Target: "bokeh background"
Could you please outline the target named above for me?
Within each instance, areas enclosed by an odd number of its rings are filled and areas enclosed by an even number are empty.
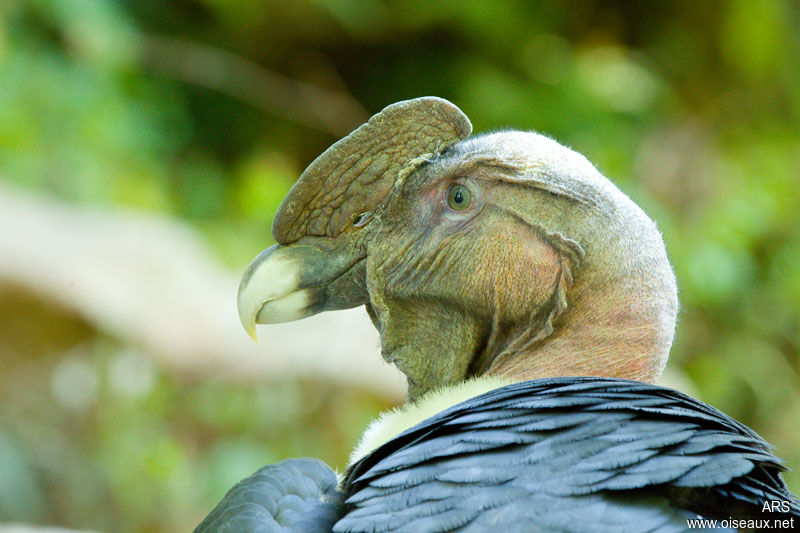
[[[251,349],[203,324],[235,322],[235,280],[255,253],[272,243],[268,225],[281,199],[303,168],[330,144],[391,102],[427,94],[448,98],[466,112],[478,132],[504,127],[543,131],[584,154],[659,222],[680,283],[681,315],[669,368],[672,382],[758,430],[796,470],[800,466],[800,9],[792,0],[633,2],[591,0],[541,1],[178,0],[161,1],[13,0],[0,3],[0,521],[107,531],[153,532],[190,530],[235,481],[266,463],[292,456],[316,456],[340,468],[370,417],[399,400],[397,388],[315,371],[312,364],[300,371],[267,369],[207,347],[231,345],[231,353]],[[213,287],[224,295],[219,310],[200,297]],[[281,358],[281,339],[273,339],[268,357]],[[289,336],[314,336],[313,327],[302,325]],[[800,491],[800,473],[785,476],[795,492]]]

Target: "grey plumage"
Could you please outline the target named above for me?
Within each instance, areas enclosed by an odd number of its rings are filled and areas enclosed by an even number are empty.
[[[342,493],[337,490],[337,476],[329,467],[319,460],[305,458],[286,460],[276,464],[263,467],[252,475],[236,484],[196,529],[194,533],[240,533],[247,532],[260,533],[297,532],[318,533],[329,532],[344,510]]]
[[[686,519],[698,515],[713,518],[764,518],[763,500],[793,500],[778,474],[783,468],[765,441],[749,429],[714,408],[675,391],[634,381],[592,378],[558,378],[517,383],[468,400],[429,419],[392,440],[352,467],[344,485],[349,513],[335,525],[334,531],[448,531],[457,526],[471,531],[524,526],[527,531],[681,531],[687,528]],[[793,501],[792,513],[800,518],[800,507]]]
[[[765,519],[762,507],[766,500],[792,501],[790,515],[800,519],[800,508],[778,474],[784,469],[761,437],[718,410],[671,389],[626,380],[595,378],[553,378],[516,383],[464,401],[426,420],[383,445],[350,467],[338,493],[333,488],[334,473],[321,463],[299,460],[267,467],[233,488],[197,531],[287,531],[329,531],[344,532],[391,531],[484,531],[494,528],[529,531],[614,532],[684,531],[690,518]],[[270,519],[289,493],[297,493],[307,503]]]

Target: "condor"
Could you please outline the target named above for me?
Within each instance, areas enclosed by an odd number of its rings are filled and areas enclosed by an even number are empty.
[[[543,135],[508,130],[472,137],[470,120],[452,103],[431,96],[392,104],[318,157],[305,171],[281,205],[271,229],[278,244],[262,252],[245,272],[238,294],[239,315],[246,330],[255,337],[255,324],[299,319],[323,311],[364,305],[381,337],[382,356],[408,377],[408,404],[382,417],[369,428],[341,479],[325,464],[311,459],[290,460],[263,468],[233,488],[195,531],[335,531],[339,532],[420,531],[640,532],[686,530],[689,518],[756,519],[800,517],[800,508],[780,477],[782,466],[759,435],[713,408],[676,391],[653,385],[664,368],[672,341],[678,305],[675,280],[656,224],[582,156]],[[761,512],[770,501],[788,502],[780,514]]]

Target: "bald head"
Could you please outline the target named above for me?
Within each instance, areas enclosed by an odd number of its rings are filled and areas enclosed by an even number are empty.
[[[411,390],[420,392],[473,375],[497,373],[520,379],[566,375],[602,375],[654,381],[661,375],[671,344],[677,307],[675,281],[656,226],[640,209],[580,155],[550,139],[534,133],[508,131],[463,140],[408,176],[376,221],[368,244],[367,271],[371,311],[382,337],[385,358],[398,366],[409,378]],[[469,204],[451,205],[453,187],[469,193]]]
[[[334,301],[350,306],[364,303],[381,335],[383,357],[407,374],[411,399],[435,387],[456,383],[476,374],[501,374],[518,380],[561,375],[609,376],[654,381],[663,369],[671,343],[677,307],[675,284],[660,235],[650,219],[582,156],[539,134],[510,131],[456,140],[467,129],[449,106],[444,127],[427,126],[429,131],[461,131],[442,142],[427,142],[425,153],[405,154],[403,161],[392,166],[392,155],[403,150],[384,148],[369,151],[358,161],[382,159],[380,179],[350,176],[362,201],[354,211],[369,213],[365,221],[348,212],[348,226],[319,236],[310,231],[309,216],[297,206],[314,204],[317,213],[335,213],[338,204],[318,205],[330,173],[318,174],[290,193],[292,209],[282,207],[281,226],[292,227],[300,237],[275,253],[293,257],[291,270],[309,270],[294,250],[301,246],[326,250],[335,266],[321,278],[294,289],[324,294],[307,307],[309,313],[336,307]],[[396,114],[381,138],[399,138],[407,147],[408,121]],[[259,322],[273,302],[287,298],[285,294],[265,299],[262,294],[249,300],[264,303],[252,313]],[[267,266],[257,260],[242,285],[244,294]],[[331,159],[355,158],[360,143],[355,143]],[[416,102],[414,117],[428,104]],[[400,123],[403,135],[390,135]],[[439,99],[428,103],[441,107]]]

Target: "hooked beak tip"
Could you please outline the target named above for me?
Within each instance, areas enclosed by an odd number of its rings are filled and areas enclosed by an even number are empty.
[[[258,337],[256,327],[256,323],[258,310],[254,313],[249,312],[249,310],[243,310],[240,304],[239,315],[240,323],[247,334],[253,341],[258,342]]]
[[[292,249],[275,245],[263,251],[250,264],[241,280],[237,296],[237,308],[241,324],[248,335],[257,342],[256,324],[265,324],[295,320],[309,314],[306,308],[308,301],[307,291],[297,288],[300,275],[300,266],[296,258],[292,256]]]

